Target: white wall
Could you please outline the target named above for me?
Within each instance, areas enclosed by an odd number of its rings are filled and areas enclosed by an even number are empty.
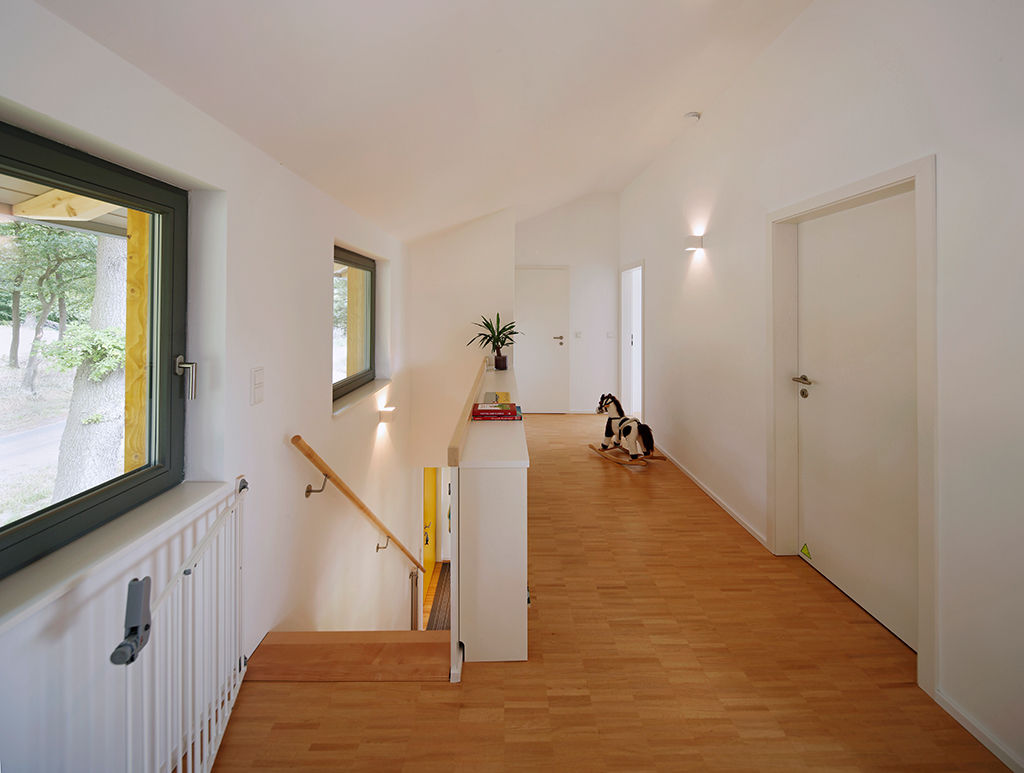
[[[619,267],[619,198],[617,194],[595,193],[516,224],[516,266],[568,266],[570,270],[570,330],[568,342],[570,349],[570,410],[574,412],[593,412],[601,393],[618,391]]]
[[[306,500],[302,493],[306,482],[319,482],[315,470],[287,443],[291,434],[302,433],[400,537],[415,546],[420,534],[416,479],[407,457],[412,413],[408,372],[401,360],[402,309],[392,300],[402,294],[405,266],[402,243],[319,191],[104,48],[28,0],[5,2],[0,35],[0,118],[182,186],[191,190],[189,353],[200,360],[199,400],[187,406],[188,477],[230,479],[243,472],[252,485],[244,531],[247,592],[245,643],[250,652],[270,627],[401,628],[408,626],[408,570],[397,549],[375,554],[378,533],[335,491]],[[104,654],[120,634],[116,627],[97,627],[100,610],[87,599],[73,605],[58,601],[37,618],[48,621],[45,634],[101,655],[84,662],[50,661],[22,640],[37,635],[18,625],[0,632],[0,652],[16,646],[20,657],[5,657],[0,666],[0,683],[6,684],[15,670],[31,673],[44,669],[54,678],[0,694],[0,765],[29,770],[36,741],[15,731],[14,715],[35,726],[55,728],[45,741],[67,755],[47,770],[70,769],[83,741],[59,719],[91,710],[83,697],[119,678]],[[382,364],[394,380],[385,397],[399,408],[395,423],[378,426],[376,401],[366,402],[332,417],[331,377],[332,249],[337,242],[381,260],[378,296]],[[249,368],[265,367],[266,399],[260,406],[248,405]],[[109,570],[127,583],[135,565],[127,563]],[[116,771],[123,762],[115,755],[103,769]]]
[[[446,465],[446,451],[459,413],[467,398],[482,357],[491,351],[465,345],[479,329],[473,326],[483,316],[493,318],[496,312],[506,319],[513,319],[515,244],[515,214],[509,210],[504,210],[413,241],[407,245],[408,278],[405,297],[405,306],[408,329],[406,357],[413,387],[412,405],[415,416],[413,463],[420,467]],[[509,362],[514,366],[514,346]]]
[[[1014,1],[820,0],[799,17],[718,103],[702,106],[705,115],[621,194],[621,261],[647,260],[647,415],[661,445],[760,534],[766,526],[768,284],[767,213],[933,153],[937,155],[939,399],[938,432],[938,699],[1002,750],[1003,759],[1024,767],[1024,624],[1019,589],[1023,586],[1024,416],[1024,351],[1021,342],[1024,267],[1019,248],[1020,201],[1024,201],[1024,164],[1018,148],[1024,132],[1024,91],[1018,86],[1024,58],[1018,35],[1024,27],[1024,6]],[[682,238],[706,226],[704,258],[683,255]]]

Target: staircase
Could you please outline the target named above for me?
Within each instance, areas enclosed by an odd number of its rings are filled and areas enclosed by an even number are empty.
[[[251,681],[314,681],[337,682],[397,681],[448,681],[450,665],[450,631],[317,631],[313,632],[272,632],[267,635],[249,659],[245,679]]]
[[[451,664],[451,632],[447,630],[428,631],[416,630],[394,631],[345,631],[271,632],[264,638],[247,662],[246,677],[249,681],[321,682],[449,681]],[[324,476],[324,483],[319,490],[307,485],[305,496],[321,492],[329,481],[355,505],[387,538],[385,545],[394,544],[417,570],[410,573],[412,625],[417,626],[417,594],[419,572],[426,572],[423,564],[309,445],[300,435],[294,435],[290,441]]]

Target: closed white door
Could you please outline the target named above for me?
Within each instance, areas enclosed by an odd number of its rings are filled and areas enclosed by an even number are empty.
[[[566,413],[569,407],[569,269],[525,269],[516,269],[516,324],[522,335],[516,337],[514,363],[520,403],[524,412],[541,413]]]
[[[642,374],[642,267],[637,267],[621,272],[621,314],[620,325],[621,345],[620,360],[621,364],[620,377],[622,395],[619,396],[627,415],[642,418],[642,397],[643,393]]]
[[[909,646],[916,649],[917,628],[916,288],[913,190],[801,223],[798,230],[799,268],[799,371],[811,384],[792,384],[799,409],[799,540],[804,558]]]

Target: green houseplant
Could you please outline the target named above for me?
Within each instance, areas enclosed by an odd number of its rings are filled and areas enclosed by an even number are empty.
[[[470,346],[475,342],[482,348],[490,347],[494,354],[494,364],[496,370],[507,370],[507,357],[501,353],[502,348],[513,345],[513,337],[521,333],[515,329],[515,321],[502,325],[500,319],[500,313],[496,313],[493,321],[482,316],[481,321],[473,324],[482,328],[466,345]]]

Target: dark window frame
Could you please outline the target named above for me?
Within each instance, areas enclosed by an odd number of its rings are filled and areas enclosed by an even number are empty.
[[[336,400],[362,386],[375,380],[375,326],[376,304],[376,262],[372,259],[341,247],[335,246],[333,259],[335,264],[342,264],[367,271],[370,275],[369,310],[369,368],[358,373],[348,376],[344,379],[333,383],[333,399]]]
[[[149,385],[148,464],[62,502],[53,504],[0,529],[0,578],[5,577],[181,483],[184,478],[184,440],[185,412],[183,380],[174,374],[174,357],[185,353],[188,219],[188,195],[187,191],[0,122],[0,172],[156,215],[153,239],[158,262],[151,265],[150,300],[151,318],[150,339],[152,372]]]

